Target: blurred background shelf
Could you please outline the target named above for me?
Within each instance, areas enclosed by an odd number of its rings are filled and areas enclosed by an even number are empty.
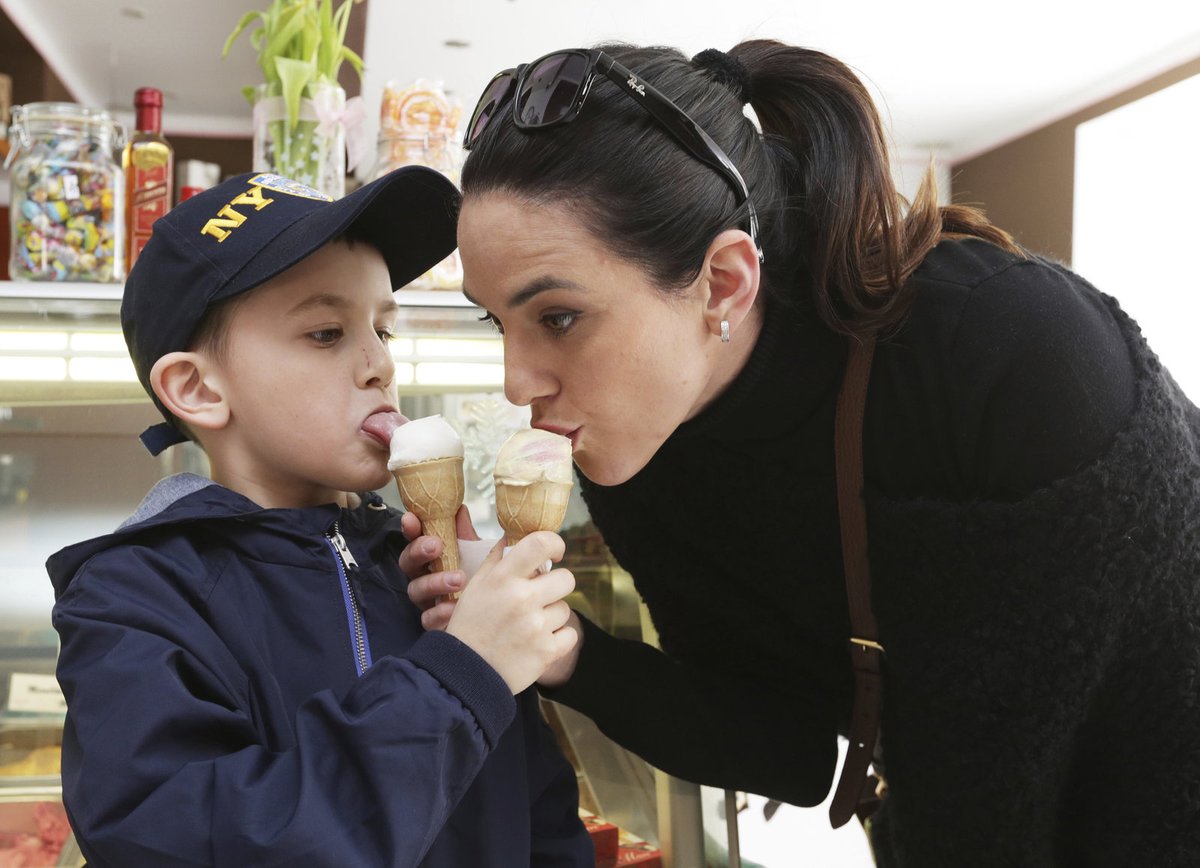
[[[68,282],[33,282],[0,280],[0,298],[32,299],[54,301],[110,301],[119,303],[123,293],[123,284]],[[395,300],[403,307],[456,308],[471,308],[476,307],[459,292],[450,290],[402,290],[395,292]]]

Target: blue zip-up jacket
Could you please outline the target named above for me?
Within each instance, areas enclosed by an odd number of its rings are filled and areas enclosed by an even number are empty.
[[[52,619],[62,641],[57,674],[68,702],[62,765],[64,803],[81,847],[91,866],[447,866],[593,866],[593,847],[578,817],[576,779],[540,714],[535,690],[513,697],[500,676],[468,647],[444,632],[424,632],[396,562],[404,543],[398,514],[369,493],[357,508],[263,509],[230,489],[186,475],[161,481],[131,520],[111,534],[63,549],[46,563],[57,594]]]

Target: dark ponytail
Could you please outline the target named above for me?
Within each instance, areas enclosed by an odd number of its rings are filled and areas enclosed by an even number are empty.
[[[764,250],[763,293],[783,302],[808,306],[834,331],[861,334],[886,331],[899,323],[909,302],[903,284],[929,251],[946,234],[978,236],[1010,248],[1013,241],[969,208],[938,209],[931,172],[906,217],[891,177],[882,126],[869,94],[846,65],[822,53],[757,39],[737,45],[728,56],[743,65],[749,78],[736,88],[708,62],[703,69],[672,49],[599,46],[675,101],[726,151],[745,179],[760,220],[760,240]],[[462,171],[465,198],[497,190],[523,198],[533,206],[551,203],[571,208],[593,234],[620,255],[639,265],[666,292],[676,291],[695,280],[710,241],[725,228],[746,227],[747,213],[723,178],[690,156],[648,114],[603,78],[594,84],[582,113],[570,123],[528,132],[515,129],[508,112],[501,112],[474,144]],[[762,127],[761,135],[742,110],[746,92]]]
[[[904,289],[907,279],[943,237],[975,236],[1015,251],[1017,247],[1007,233],[991,225],[979,211],[959,206],[940,208],[931,166],[906,214],[903,200],[894,187],[882,123],[867,90],[846,65],[823,53],[767,40],[741,42],[729,53],[749,70],[754,109],[765,137],[783,141],[794,158],[794,173],[789,185],[797,222],[795,235],[814,306],[824,321],[836,331],[859,334],[885,331],[899,323],[911,299]]]

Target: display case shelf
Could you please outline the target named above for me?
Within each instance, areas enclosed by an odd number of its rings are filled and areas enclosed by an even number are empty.
[[[4,281],[0,283],[0,407],[53,403],[77,403],[90,400],[137,402],[147,400],[135,376],[121,336],[120,311],[123,284]],[[401,394],[498,390],[503,382],[503,347],[492,326],[480,321],[475,308],[460,292],[444,290],[400,290],[394,294],[400,307],[391,347],[396,366],[396,383]]]
[[[123,291],[123,284],[110,283],[11,281],[0,281],[0,298],[40,299],[45,300],[71,300],[109,302],[120,302]],[[400,289],[395,294],[395,299],[402,308],[470,308],[475,306],[461,292],[450,290],[410,290]]]

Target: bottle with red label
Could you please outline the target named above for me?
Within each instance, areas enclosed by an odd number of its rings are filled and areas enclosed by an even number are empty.
[[[132,266],[151,235],[153,223],[170,209],[173,201],[174,160],[172,147],[162,134],[162,118],[163,96],[159,89],[146,87],[137,89],[134,99],[136,118],[136,130],[131,134],[123,152],[122,164],[126,178],[127,240],[126,269]]]

